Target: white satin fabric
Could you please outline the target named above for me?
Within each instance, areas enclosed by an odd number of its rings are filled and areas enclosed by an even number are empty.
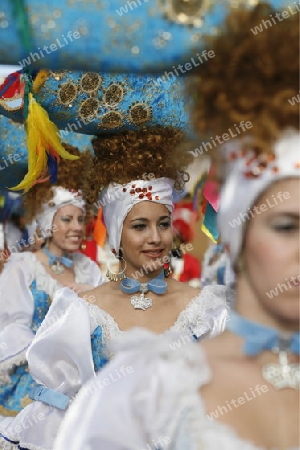
[[[74,302],[74,292],[67,288],[58,290],[58,295],[51,306],[45,319],[37,332],[34,340],[27,353],[28,364],[32,375],[36,382],[69,396],[73,397],[81,386],[95,374],[91,349],[90,336],[96,326],[92,327],[86,303],[78,298]],[[14,441],[20,440],[22,447],[38,450],[43,449],[51,449],[55,437],[65,412],[41,402],[35,401],[22,410],[4,431],[0,425],[1,431],[5,436]],[[5,442],[0,439],[0,449],[4,448]],[[22,424],[32,424],[26,428]],[[18,448],[12,445],[11,448]]]
[[[37,285],[37,289],[45,291],[49,296],[52,299],[56,290],[62,286],[47,273],[41,264],[37,259],[34,253],[26,252],[17,254],[12,254],[6,264],[3,272],[0,277],[0,384],[6,384],[9,380],[9,371],[16,365],[23,364],[26,360],[26,350],[32,341],[34,334],[30,328],[34,311],[35,303],[30,286],[35,279]],[[88,284],[95,286],[102,284],[102,275],[96,263],[91,260],[81,253],[73,253],[75,278],[77,283]]]
[[[176,339],[176,335],[169,335],[161,338],[141,329],[134,329],[117,346],[116,357],[92,380],[85,387],[71,406],[59,431],[53,450],[156,450],[154,443],[161,442],[161,450],[265,450],[239,438],[233,430],[215,420],[209,420],[205,406],[199,394],[200,388],[210,382],[212,375],[203,350],[200,345],[192,342],[172,351],[172,345]],[[104,382],[124,367],[132,366],[132,371],[112,384],[104,386]],[[299,447],[290,450],[300,450]]]
[[[57,291],[53,302],[27,353],[28,364],[33,378],[40,384],[73,397],[79,389],[83,385],[91,378],[95,379],[95,375],[91,346],[91,335],[98,326],[102,327],[104,343],[108,343],[117,336],[125,340],[128,332],[122,332],[112,317],[107,313],[94,305],[88,304],[68,288],[62,288]],[[182,312],[173,326],[166,334],[176,331],[181,334],[175,336],[179,341],[174,342],[174,347],[183,345],[187,349],[186,342],[193,340],[192,335],[199,337],[210,337],[219,333],[224,330],[228,314],[228,309],[226,305],[225,288],[221,286],[207,286],[190,303],[186,309]],[[4,429],[0,427],[0,431],[7,437],[13,441],[20,441],[20,446],[33,450],[52,450],[54,441],[65,412],[40,402],[36,401],[22,410],[9,426]],[[34,425],[25,430],[21,424],[30,420]],[[89,417],[88,407],[81,415]],[[32,418],[40,416],[44,418],[35,422]],[[5,448],[1,446],[5,444],[0,440],[0,449]],[[67,445],[64,450],[73,448]],[[158,343],[161,337],[156,335]],[[145,358],[149,354],[148,349]],[[18,448],[12,445],[12,449]]]

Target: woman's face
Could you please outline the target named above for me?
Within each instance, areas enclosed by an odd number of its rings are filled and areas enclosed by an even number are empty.
[[[289,179],[274,183],[261,197],[256,204],[256,213],[251,219],[246,233],[244,246],[243,257],[246,273],[246,277],[251,288],[265,310],[280,320],[287,321],[298,321],[299,307],[300,267],[299,254],[299,241],[300,187],[298,179]]]
[[[53,228],[53,234],[51,240],[52,245],[56,246],[60,249],[64,251],[74,251],[79,249],[82,240],[85,227],[85,216],[83,210],[73,205],[67,205],[60,208],[57,212],[54,217],[52,226]]]
[[[133,207],[125,219],[122,232],[121,241],[121,245],[123,252],[123,256],[127,264],[127,275],[132,276],[131,272],[144,267],[143,274],[158,272],[162,269],[163,263],[166,262],[166,258],[171,250],[173,237],[170,211],[163,205],[148,201],[143,201]]]

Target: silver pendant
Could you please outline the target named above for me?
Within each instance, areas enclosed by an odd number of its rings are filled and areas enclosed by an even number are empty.
[[[140,309],[145,310],[151,307],[152,305],[152,300],[149,298],[145,297],[143,292],[139,295],[133,295],[130,300],[131,300],[131,305],[136,309]]]
[[[131,300],[131,305],[136,309],[140,309],[145,310],[151,307],[152,305],[152,300],[149,298],[145,297],[145,293],[149,292],[148,291],[147,283],[140,283],[140,292],[142,292],[138,295],[133,295],[130,300]]]
[[[53,272],[57,275],[59,275],[63,273],[64,271],[65,270],[63,265],[58,262],[55,263],[50,266],[50,267]]]
[[[131,305],[136,309],[140,309],[145,310],[151,307],[152,305],[152,300],[149,298],[145,297],[145,293],[149,292],[148,291],[147,283],[140,283],[140,292],[142,292],[138,295],[133,295],[131,298]]]
[[[282,389],[286,388],[299,389],[300,387],[300,364],[289,364],[288,362],[287,351],[279,351],[279,364],[268,364],[263,366],[262,371],[264,379],[275,387],[275,389]]]

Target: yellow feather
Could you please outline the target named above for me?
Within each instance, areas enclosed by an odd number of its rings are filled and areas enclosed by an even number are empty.
[[[76,160],[80,157],[71,154],[65,150],[61,143],[58,128],[51,122],[47,113],[35,100],[31,93],[29,95],[29,104],[27,121],[26,125],[28,154],[28,172],[20,183],[16,186],[10,189],[14,191],[22,190],[27,191],[38,181],[40,176],[47,170],[47,152],[51,151],[56,154],[65,159],[72,160]]]
[[[64,159],[73,160],[77,160],[79,157],[71,154],[65,150],[66,149],[62,146],[58,129],[54,123],[50,121],[48,114],[33,98],[32,107],[32,112],[35,118],[35,125],[43,137],[46,138],[48,145],[59,155]]]
[[[35,93],[37,93],[43,85],[49,76],[49,71],[45,69],[41,69],[36,76],[34,81],[33,82],[32,87],[32,91]]]

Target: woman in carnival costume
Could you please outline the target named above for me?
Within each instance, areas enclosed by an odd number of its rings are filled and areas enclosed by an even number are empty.
[[[79,181],[90,157],[87,153],[83,153],[81,158],[66,165],[62,161],[58,175],[57,182],[53,185],[49,182],[35,185],[25,196],[25,207],[27,211],[29,220],[36,219],[42,235],[38,240],[44,240],[44,244],[41,249],[34,253],[27,251],[20,253],[11,253],[0,279],[0,393],[0,413],[4,416],[15,416],[30,400],[28,395],[34,384],[31,376],[28,372],[28,366],[26,360],[26,352],[43,320],[53,299],[55,291],[62,286],[67,286],[78,292],[93,288],[102,283],[102,275],[97,265],[78,251],[79,250],[85,227],[85,201],[79,188]],[[30,238],[32,243],[38,235]],[[80,153],[73,147],[73,153]]]
[[[236,273],[236,287],[235,306],[224,333],[203,343],[183,346],[175,351],[170,350],[171,339],[163,340],[142,330],[137,330],[120,343],[115,359],[85,389],[70,409],[57,439],[55,450],[63,450],[68,445],[72,450],[104,448],[108,450],[159,449],[244,450],[299,449],[299,398],[297,394],[300,383],[299,350],[299,182],[300,171],[299,150],[299,111],[288,100],[298,95],[299,18],[294,15],[255,35],[250,31],[263,20],[267,20],[277,12],[265,5],[258,5],[254,12],[243,9],[234,9],[229,16],[223,33],[209,43],[217,57],[201,71],[201,83],[193,83],[190,91],[198,96],[195,123],[200,129],[221,134],[238,121],[251,121],[253,126],[247,133],[228,143],[224,149],[227,161],[219,162],[220,172],[225,174],[222,184],[218,222],[222,240],[228,245],[230,258]],[[132,365],[132,373],[104,389],[99,388],[110,373],[123,365]],[[241,213],[246,219],[233,229],[231,225]],[[81,414],[88,407],[89,415]]]
[[[68,406],[81,386],[98,372],[113,355],[105,352],[103,347],[115,337],[125,337],[127,330],[139,325],[161,335],[175,330],[181,334],[183,340],[192,340],[220,333],[224,328],[227,315],[223,286],[216,292],[207,287],[202,291],[168,278],[168,268],[173,236],[172,230],[173,188],[182,189],[187,175],[184,171],[190,160],[189,152],[176,151],[176,147],[183,141],[183,132],[170,127],[146,127],[136,131],[128,130],[118,134],[95,138],[93,142],[95,154],[94,169],[90,172],[89,185],[90,203],[96,199],[102,185],[100,201],[112,251],[119,261],[120,269],[117,274],[108,269],[109,282],[87,293],[84,300],[66,287],[59,291],[27,355],[31,373],[38,384],[32,397],[38,400],[24,409],[10,425],[2,430],[1,447],[50,450]],[[131,367],[123,367],[112,375],[110,382],[127,374]],[[20,425],[30,419],[32,425],[26,429]],[[145,168],[155,176],[147,179]],[[46,419],[34,421],[40,415]]]

